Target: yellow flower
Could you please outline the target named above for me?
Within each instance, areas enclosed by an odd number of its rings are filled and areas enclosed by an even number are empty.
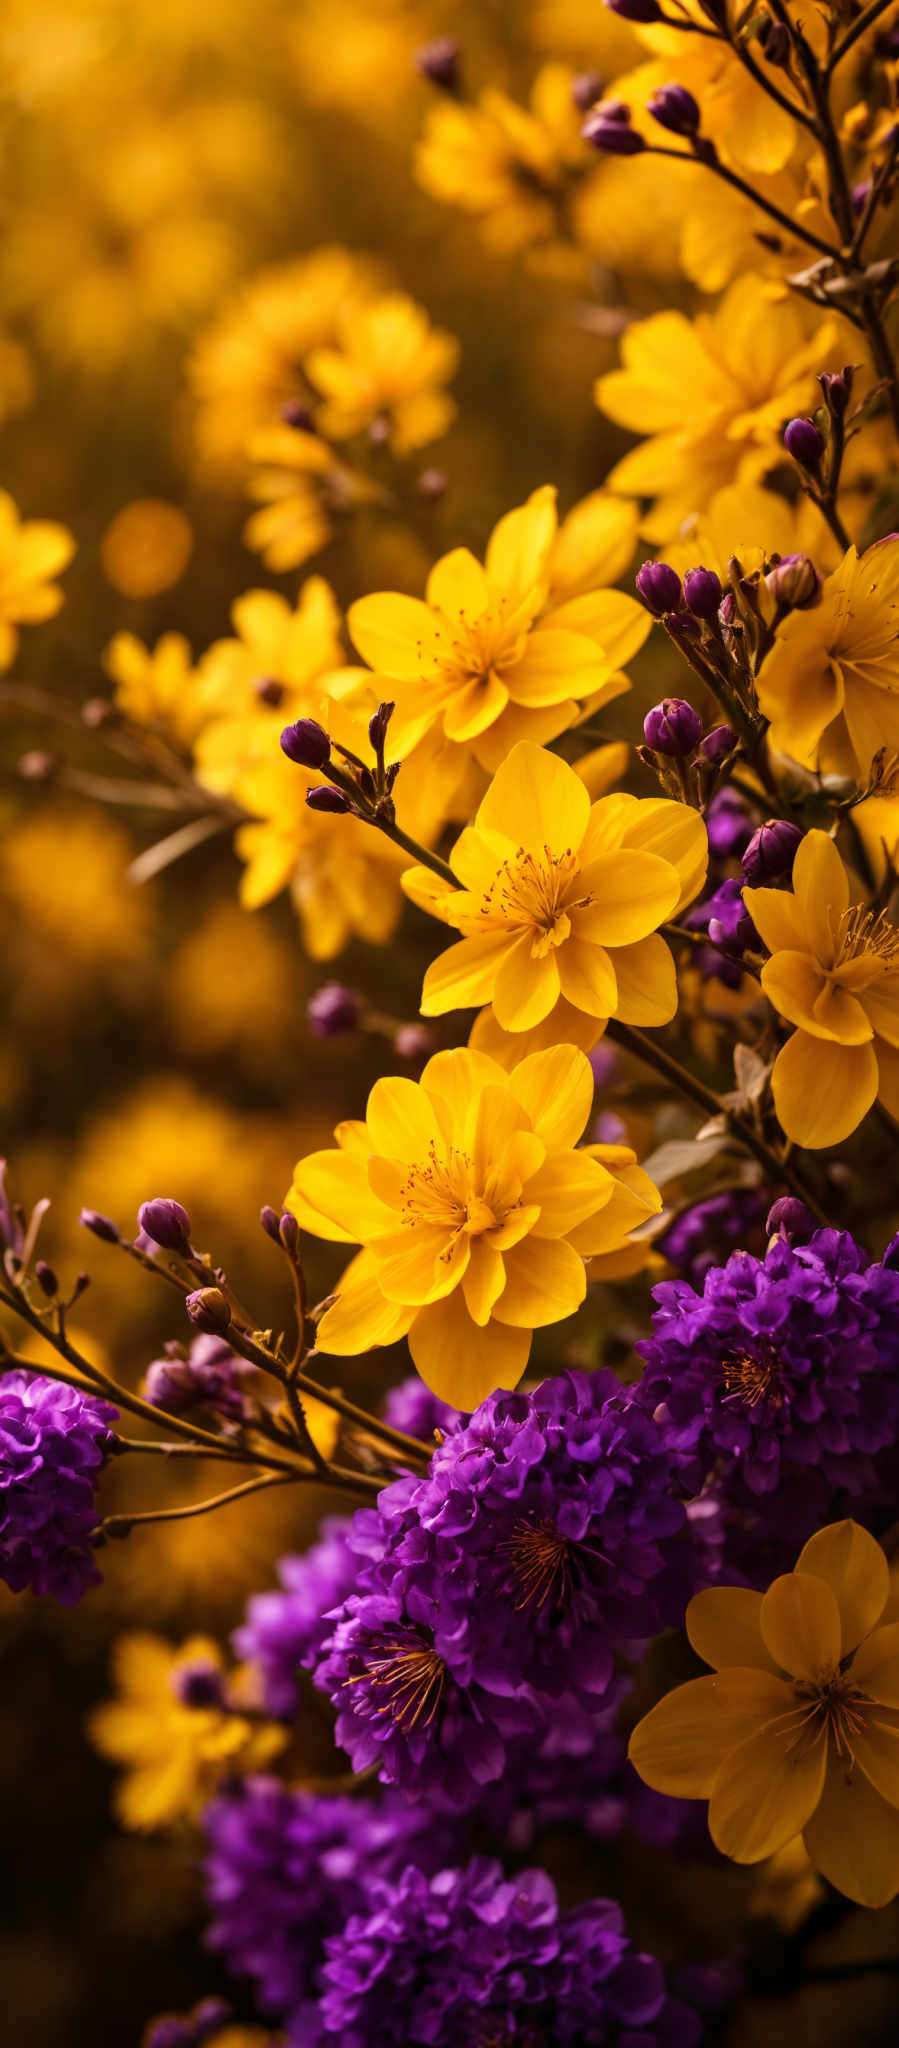
[[[252,1722],[218,1707],[184,1706],[176,1691],[180,1674],[196,1663],[222,1673],[223,1657],[216,1642],[198,1635],[184,1642],[177,1651],[164,1638],[136,1632],[120,1638],[115,1647],[114,1670],[120,1697],[103,1703],[89,1718],[89,1732],[100,1753],[125,1767],[126,1774],[117,1786],[115,1801],[119,1819],[126,1828],[150,1830],[184,1819],[196,1819],[223,1776],[262,1768],[285,1745],[285,1732],[274,1726]]]
[[[581,777],[561,759],[525,740],[515,747],[492,781],[471,826],[460,837],[449,859],[463,886],[457,891],[420,867],[403,879],[408,893],[464,935],[426,970],[420,1009],[426,1017],[490,1002],[502,1030],[524,1032],[548,1019],[560,999],[602,1023],[614,1014],[641,1026],[666,1024],[677,1011],[675,963],[657,928],[699,890],[707,867],[707,833],[699,815],[681,803],[611,793],[592,805]]]
[[[120,711],[135,722],[159,727],[184,746],[189,746],[210,715],[210,694],[194,668],[190,645],[184,636],[174,632],[163,634],[151,651],[131,632],[119,631],[102,654],[104,667],[116,684],[115,701]]]
[[[405,294],[394,292],[374,298],[367,306],[337,316],[335,345],[315,348],[307,358],[304,369],[323,401],[316,409],[316,424],[323,435],[340,440],[351,437],[382,418],[389,424],[390,444],[398,455],[408,454],[443,434],[455,416],[455,403],[441,387],[456,373],[460,350],[454,336],[431,326],[426,312]]]
[[[899,1889],[899,1627],[893,1617],[888,1562],[878,1542],[855,1522],[847,1520],[825,1527],[802,1548],[795,1570],[776,1579],[764,1596],[743,1587],[714,1587],[695,1596],[687,1608],[687,1631],[695,1651],[715,1672],[674,1690],[637,1726],[628,1752],[641,1777],[657,1790],[680,1797],[709,1799],[709,1833],[722,1854],[748,1865],[777,1853],[800,1834],[813,1866],[846,1896],[869,1908],[885,1905]]]
[[[333,514],[370,501],[376,495],[375,486],[337,457],[333,449],[317,435],[282,424],[266,428],[250,437],[246,450],[254,468],[247,488],[249,496],[260,505],[247,521],[242,535],[246,545],[261,555],[268,568],[277,574],[301,565],[327,545],[333,535]]]
[[[18,649],[18,625],[43,622],[56,614],[63,601],[62,593],[51,579],[67,566],[75,552],[75,541],[67,528],[54,522],[42,520],[22,521],[12,498],[0,490],[0,669],[9,667]]]
[[[772,1076],[774,1102],[783,1130],[795,1143],[815,1149],[839,1143],[857,1127],[878,1095],[892,1115],[899,1115],[899,928],[861,905],[850,905],[849,879],[833,841],[819,829],[806,834],[795,859],[792,891],[744,888],[744,902],[771,957],[762,970],[762,986],[776,1010],[797,1028],[776,1058]]]
[[[755,483],[779,459],[778,433],[785,419],[812,406],[813,374],[837,338],[836,323],[826,320],[810,336],[808,314],[796,300],[770,299],[759,276],[746,275],[733,284],[715,309],[690,321],[681,311],[665,310],[629,327],[622,342],[623,367],[600,378],[595,388],[596,403],[617,423],[650,437],[613,468],[607,484],[626,495],[653,496],[656,501],[642,529],[660,543],[675,536],[684,519],[705,509],[715,492],[727,483]]]
[[[161,499],[139,499],[127,504],[114,517],[104,532],[100,545],[101,564],[108,581],[125,596],[139,599],[155,595],[175,584],[184,573],[193,548],[193,534],[189,520],[178,506]]]
[[[295,608],[277,592],[253,589],[235,600],[231,612],[235,635],[214,643],[201,660],[198,673],[210,709],[195,747],[199,779],[219,794],[234,794],[243,802],[247,776],[259,762],[281,770],[279,735],[285,725],[300,716],[322,717],[325,700],[321,677],[341,662],[340,612],[329,584],[318,576],[304,582]]]
[[[465,1410],[475,1407],[493,1388],[515,1386],[526,1368],[533,1330],[571,1315],[586,1295],[585,1257],[620,1250],[632,1228],[656,1212],[661,1200],[648,1178],[632,1167],[630,1184],[585,1152],[574,1150],[592,1108],[593,1076],[585,1055],[571,1046],[558,1046],[524,1060],[511,1075],[483,1054],[463,1049],[439,1053],[426,1064],[420,1083],[394,1076],[378,1080],[369,1096],[366,1121],[340,1124],[336,1133],[339,1150],[315,1153],[298,1164],[287,1202],[302,1227],[329,1239],[364,1246],[340,1281],[337,1300],[318,1324],[317,1347],[326,1354],[350,1355],[406,1336],[418,1371],[435,1392]]]
[[[859,555],[853,546],[822,586],[818,604],[789,614],[778,626],[773,644],[761,668],[758,681],[759,703],[771,723],[772,745],[806,765],[866,780],[878,748],[899,749],[899,537],[891,535]]]
[[[469,749],[484,768],[494,771],[517,739],[549,740],[578,718],[580,697],[594,708],[628,687],[619,670],[646,638],[647,625],[634,601],[617,592],[582,589],[581,573],[588,564],[598,583],[601,573],[592,558],[594,540],[608,500],[581,513],[580,527],[558,529],[554,489],[546,485],[498,523],[489,541],[483,566],[466,547],[456,548],[437,563],[428,577],[425,601],[394,592],[364,596],[349,608],[348,627],[357,650],[384,682],[382,694],[396,700],[390,743],[404,754],[430,729],[442,730],[448,740]],[[620,530],[614,538],[613,570],[618,573],[623,551]],[[554,566],[559,560],[559,582],[553,590]]]
[[[461,104],[449,98],[438,99],[429,111],[415,164],[418,181],[431,196],[481,218],[487,242],[506,254],[559,236],[559,204],[572,176],[590,167],[590,152],[580,135],[581,120],[571,95],[571,68],[552,62],[541,69],[533,86],[530,108],[525,108],[494,87],[482,92],[474,104]]]
[[[746,575],[763,569],[766,556],[807,552],[820,568],[836,560],[840,552],[819,511],[804,494],[794,503],[756,483],[741,485],[728,485],[718,490],[701,513],[686,521],[678,538],[664,548],[665,557],[681,574],[699,561],[715,569],[726,584],[729,559],[736,554]]]

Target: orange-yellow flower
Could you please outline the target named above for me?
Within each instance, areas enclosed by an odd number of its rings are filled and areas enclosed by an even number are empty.
[[[874,1537],[848,1519],[823,1529],[802,1548],[795,1571],[776,1579],[764,1596],[743,1587],[715,1587],[696,1595],[687,1608],[687,1630],[694,1649],[716,1674],[692,1681],[667,1695],[635,1729],[628,1754],[642,1778],[660,1792],[709,1800],[709,1830],[720,1852],[740,1863],[757,1863],[801,1835],[812,1864],[839,1890],[861,1905],[881,1907],[899,1891],[899,1622],[893,1619],[888,1561]]]
[[[762,986],[779,1015],[797,1027],[775,1061],[772,1078],[775,1108],[784,1131],[795,1143],[815,1149],[838,1143],[856,1128],[878,1095],[893,1116],[899,1114],[899,926],[851,901],[849,879],[833,841],[821,830],[806,834],[795,859],[792,891],[745,888],[744,901],[770,956],[762,971]]]
[[[421,1009],[428,1016],[490,1002],[502,1030],[524,1032],[543,1022],[562,1000],[603,1023],[614,1014],[634,1024],[664,1024],[676,1014],[677,996],[674,962],[657,928],[700,888],[707,864],[707,833],[698,814],[680,803],[613,793],[592,804],[583,780],[562,759],[528,741],[522,741],[496,773],[471,826],[459,837],[450,859],[462,887],[443,885],[422,868],[403,878],[407,892],[463,935],[425,973]]]
[[[306,359],[305,371],[323,401],[316,411],[316,426],[325,437],[350,438],[382,417],[388,427],[391,446],[400,455],[416,450],[445,432],[454,417],[456,406],[443,387],[457,370],[459,343],[448,332],[432,327],[424,310],[405,294],[393,291],[374,298],[369,304],[337,316],[335,345],[315,348]]]
[[[588,1059],[575,1047],[562,1045],[525,1059],[510,1075],[486,1055],[466,1049],[438,1053],[427,1063],[419,1083],[400,1077],[381,1078],[370,1093],[365,1122],[342,1123],[336,1131],[338,1150],[315,1153],[298,1164],[287,1202],[302,1227],[328,1239],[364,1246],[339,1282],[337,1298],[318,1324],[317,1345],[326,1354],[349,1355],[408,1336],[413,1362],[432,1389],[459,1408],[472,1409],[496,1387],[514,1388],[525,1370],[534,1329],[567,1317],[582,1303],[586,1288],[585,1258],[620,1251],[633,1228],[659,1210],[660,1196],[629,1155],[612,1161],[619,1173],[576,1146],[591,1111],[594,1083]]]
[[[781,622],[759,673],[758,692],[761,708],[770,720],[772,744],[804,764],[866,780],[875,754],[881,746],[899,747],[899,538],[892,534],[859,555],[853,546],[822,585],[818,603],[807,610],[794,610]]]
[[[260,1723],[214,1705],[199,1707],[184,1704],[177,1689],[180,1675],[198,1664],[224,1677],[222,1653],[215,1641],[196,1635],[176,1649],[164,1639],[151,1633],[132,1633],[119,1638],[115,1648],[114,1667],[119,1696],[96,1707],[88,1724],[95,1747],[126,1770],[115,1792],[119,1817],[126,1828],[148,1831],[187,1818],[196,1819],[222,1777],[264,1767],[285,1744],[285,1732],[272,1723]]]
[[[22,521],[12,497],[0,490],[0,669],[8,667],[14,658],[18,644],[18,626],[23,623],[39,623],[55,615],[63,601],[62,592],[51,579],[66,567],[74,554],[75,542],[67,528],[58,523],[44,520]]]

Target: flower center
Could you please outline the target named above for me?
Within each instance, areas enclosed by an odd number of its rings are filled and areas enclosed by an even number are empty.
[[[533,1523],[522,1520],[514,1525],[511,1535],[498,1549],[509,1558],[511,1576],[516,1594],[515,1607],[518,1612],[528,1606],[541,1607],[550,1597],[564,1603],[570,1593],[572,1574],[572,1547],[550,1521]]]
[[[541,957],[551,949],[564,943],[571,934],[570,910],[587,906],[593,900],[589,893],[575,894],[580,870],[577,859],[570,849],[556,856],[546,844],[541,858],[521,848],[516,855],[505,861],[485,894],[481,908],[481,917],[533,932],[532,957]]]
[[[420,1722],[425,1728],[432,1723],[438,1713],[446,1681],[446,1668],[443,1660],[432,1646],[407,1640],[393,1641],[382,1639],[371,1644],[372,1658],[364,1670],[349,1677],[344,1683],[348,1686],[367,1682],[374,1691],[383,1691],[387,1697],[377,1710],[379,1714],[389,1714],[403,1733],[408,1734]]]
[[[489,1199],[488,1192],[476,1186],[472,1159],[468,1154],[453,1147],[443,1157],[438,1154],[436,1144],[432,1139],[427,1162],[411,1166],[402,1189],[403,1221],[406,1225],[424,1224],[445,1229],[453,1239],[463,1230],[473,1237],[499,1226],[505,1218],[506,1208]]]
[[[815,1681],[796,1681],[794,1690],[803,1709],[799,1732],[816,1740],[823,1732],[831,1740],[837,1753],[850,1765],[853,1761],[853,1738],[863,1729],[870,1702],[853,1680],[851,1671],[836,1670],[822,1674]]]
[[[763,1340],[758,1357],[745,1353],[736,1353],[722,1361],[721,1376],[726,1390],[724,1398],[726,1402],[742,1404],[753,1409],[768,1400],[776,1409],[782,1406],[785,1398],[782,1380],[781,1363],[772,1346]]]
[[[492,606],[473,618],[460,611],[451,621],[451,641],[440,665],[446,676],[465,684],[473,682],[487,683],[493,675],[499,676],[522,658],[527,639],[527,626],[523,627],[517,610],[510,618],[507,611],[507,601],[501,597]]]

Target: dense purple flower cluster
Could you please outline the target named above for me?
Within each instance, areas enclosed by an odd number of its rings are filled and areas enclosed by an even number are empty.
[[[459,1420],[459,1413],[434,1394],[416,1374],[412,1374],[389,1390],[383,1405],[383,1418],[393,1427],[430,1445],[437,1430],[444,1432]]]
[[[89,1540],[98,1522],[93,1496],[101,1468],[114,1443],[111,1426],[117,1419],[117,1409],[95,1396],[31,1372],[17,1370],[0,1377],[0,1576],[14,1592],[31,1586],[37,1594],[49,1594],[64,1605],[74,1605],[99,1576]]]
[[[819,1229],[805,1245],[775,1235],[762,1260],[742,1250],[706,1274],[701,1296],[683,1280],[655,1288],[654,1335],[639,1346],[647,1365],[637,1395],[659,1421],[688,1493],[704,1496],[717,1515],[724,1570],[765,1586],[774,1573],[792,1568],[797,1549],[820,1524],[850,1514],[876,1528],[893,1517],[899,1436],[899,1274],[870,1259],[848,1233]]]
[[[325,2040],[337,2038],[347,2048],[405,2048],[413,2042],[447,2048],[519,2047],[612,2048],[615,2043],[651,2048],[693,2048],[702,2032],[695,2014],[669,1997],[660,1964],[630,1947],[618,1906],[602,1899],[562,1912],[551,1880],[542,1870],[525,1870],[509,1881],[498,1864],[479,1857],[463,1868],[444,1870],[430,1881],[418,1868],[408,1867],[397,1882],[374,1885],[368,1910],[350,1919],[342,1934],[328,1939],[321,2010]]]
[[[498,1785],[488,1787],[474,1818],[478,1828],[486,1826],[505,1850],[516,1855],[529,1854],[544,1832],[571,1829],[595,1842],[612,1842],[626,1829],[657,1847],[684,1846],[690,1854],[698,1843],[704,1848],[709,1839],[704,1815],[693,1802],[660,1795],[644,1785],[627,1759],[625,1739],[615,1728],[623,1702],[632,1688],[629,1680],[619,1675],[597,1706],[588,1707],[570,1696],[554,1702],[546,1732],[536,1744],[532,1736],[509,1746],[505,1775]]]
[[[318,1541],[304,1554],[284,1556],[277,1564],[280,1587],[253,1595],[248,1602],[245,1621],[232,1638],[236,1654],[257,1666],[262,1680],[262,1702],[265,1712],[279,1719],[293,1719],[299,1708],[299,1670],[313,1662],[333,1628],[329,1617],[349,1593],[356,1575],[356,1564],[348,1539],[351,1523],[346,1517],[329,1517],[322,1522]]]
[[[707,1271],[724,1260],[733,1248],[762,1248],[764,1241],[763,1224],[768,1204],[764,1193],[754,1188],[732,1188],[710,1196],[681,1212],[656,1242],[657,1247],[694,1287],[700,1287]]]
[[[612,1375],[567,1373],[546,1382],[533,1395],[497,1393],[446,1434],[424,1478],[404,1478],[382,1493],[375,1509],[355,1515],[350,1543],[357,1561],[356,1586],[323,1650],[316,1680],[338,1707],[337,1735],[358,1770],[377,1761],[382,1777],[408,1790],[470,1803],[502,1772],[508,1745],[519,1735],[544,1731],[549,1704],[567,1693],[592,1703],[612,1681],[614,1650],[681,1620],[695,1552],[679,1533],[687,1527],[663,1433]]]

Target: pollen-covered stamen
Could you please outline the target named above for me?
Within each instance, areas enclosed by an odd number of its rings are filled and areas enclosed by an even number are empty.
[[[432,1723],[439,1709],[446,1681],[446,1665],[434,1648],[423,1643],[419,1645],[383,1640],[370,1645],[375,1655],[362,1671],[352,1675],[344,1681],[346,1687],[366,1682],[374,1689],[386,1691],[388,1697],[377,1709],[378,1714],[389,1714],[403,1733],[408,1733],[420,1723],[426,1727]]]
[[[438,1153],[435,1140],[431,1140],[427,1162],[411,1166],[401,1192],[403,1205],[402,1220],[405,1227],[422,1224],[447,1230],[449,1241],[445,1257],[451,1256],[453,1243],[462,1231],[474,1237],[500,1225],[508,1212],[508,1203],[498,1203],[495,1188],[478,1186],[471,1156],[452,1147],[442,1156]]]
[[[733,1354],[721,1363],[721,1376],[726,1389],[725,1402],[739,1403],[754,1409],[766,1401],[776,1408],[783,1406],[785,1398],[781,1361],[771,1345],[763,1339],[757,1357],[745,1352]]]
[[[480,916],[492,922],[501,922],[533,933],[535,957],[562,943],[571,935],[571,911],[587,906],[593,899],[588,891],[577,892],[580,864],[571,849],[555,855],[546,843],[541,857],[522,848],[503,863],[482,900]]]
[[[517,1596],[514,1603],[517,1612],[529,1606],[540,1607],[551,1597],[559,1603],[565,1603],[571,1589],[573,1564],[572,1547],[551,1522],[530,1522],[522,1520],[514,1526],[511,1535],[498,1549],[510,1559],[510,1574]]]
[[[461,610],[452,620],[448,645],[438,657],[438,664],[447,678],[462,683],[478,682],[486,683],[492,675],[499,677],[522,658],[527,640],[527,622],[523,625],[518,605],[511,613],[506,595],[498,595],[490,607],[479,614],[469,616]]]
[[[851,1670],[842,1671],[838,1667],[812,1681],[796,1681],[795,1688],[801,1710],[797,1739],[801,1735],[817,1739],[825,1732],[839,1756],[849,1764],[853,1764],[853,1740],[864,1729],[871,1702],[853,1680]]]
[[[899,928],[888,919],[884,910],[878,913],[865,909],[864,904],[849,908],[841,914],[834,933],[834,963],[832,972],[836,972],[850,961],[869,958],[885,967],[899,964]]]

